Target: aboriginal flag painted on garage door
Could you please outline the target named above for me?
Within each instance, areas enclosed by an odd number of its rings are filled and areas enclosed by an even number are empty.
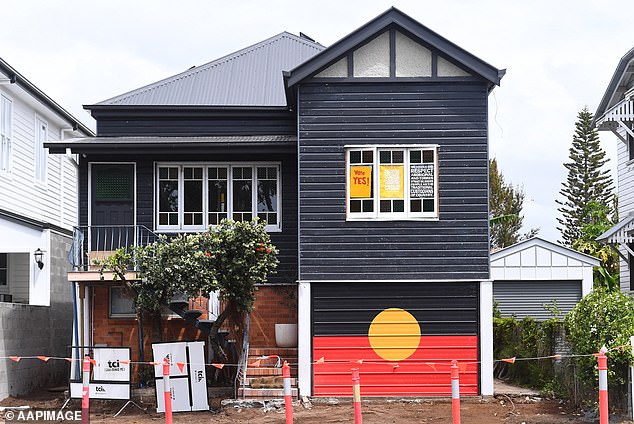
[[[360,368],[361,392],[363,396],[447,396],[451,395],[450,360],[457,359],[461,368],[460,379],[460,394],[465,395],[478,395],[478,363],[479,283],[331,283],[327,282],[311,284],[313,331],[313,395],[318,396],[351,396],[351,368]]]

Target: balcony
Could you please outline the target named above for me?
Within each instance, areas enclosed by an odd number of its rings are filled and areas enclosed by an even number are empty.
[[[72,244],[68,256],[73,271],[69,273],[69,281],[76,281],[102,280],[112,280],[110,273],[104,273],[103,279],[99,272],[99,267],[95,265],[95,261],[104,260],[120,248],[124,248],[127,252],[131,247],[151,244],[157,240],[158,236],[146,227],[141,225],[123,225],[119,226],[88,226],[74,227]],[[130,270],[132,277],[135,270]]]

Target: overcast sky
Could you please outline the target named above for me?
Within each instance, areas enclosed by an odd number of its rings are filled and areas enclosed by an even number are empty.
[[[81,105],[95,103],[210,61],[284,31],[297,34],[301,31],[327,47],[392,6],[396,7],[436,32],[498,68],[507,68],[507,73],[490,98],[490,156],[496,158],[506,179],[523,186],[526,193],[525,227],[541,227],[540,235],[553,241],[561,239],[556,227],[556,199],[566,174],[562,164],[567,158],[577,114],[585,105],[594,113],[620,58],[634,46],[632,24],[634,1],[589,0],[543,1],[486,0],[434,1],[329,0],[305,1],[236,0],[232,1],[54,0],[3,1],[0,22],[0,56],[48,95],[93,129],[95,123]],[[617,138],[602,132],[601,139],[615,170]]]

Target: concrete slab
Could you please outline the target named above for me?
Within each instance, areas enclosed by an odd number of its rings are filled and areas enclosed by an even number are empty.
[[[501,380],[495,379],[494,384],[494,395],[498,395],[521,396],[539,396],[539,391],[533,389],[515,386],[507,383]]]

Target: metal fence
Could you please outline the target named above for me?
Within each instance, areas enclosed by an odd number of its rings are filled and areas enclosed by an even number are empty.
[[[133,246],[140,246],[149,244],[155,242],[159,237],[146,227],[141,225],[122,225],[120,226],[88,226],[74,227],[72,244],[68,255],[68,259],[74,270],[80,270],[87,271],[97,261],[105,259],[115,251],[121,248],[128,250]]]

